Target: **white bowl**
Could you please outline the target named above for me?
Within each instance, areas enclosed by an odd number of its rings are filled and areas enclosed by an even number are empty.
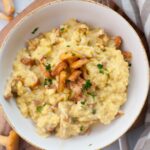
[[[127,131],[131,126],[134,122],[138,116],[145,102],[148,91],[149,81],[149,70],[147,57],[145,51],[138,35],[125,19],[124,20],[121,16],[111,9],[105,6],[93,2],[85,1],[81,1],[69,0],[67,1],[62,1],[52,2],[35,10],[25,17],[11,30],[2,46],[2,49],[0,57],[0,98],[0,102],[9,121],[12,126],[17,132],[17,133],[27,141],[38,147],[49,150],[74,150],[78,149],[83,150],[90,150],[101,148],[113,142]],[[15,58],[17,53],[20,48],[24,47],[27,40],[33,38],[40,32],[48,31],[53,28],[58,26],[66,21],[71,18],[75,18],[79,20],[95,27],[99,27],[103,28],[111,35],[120,35],[123,39],[123,49],[131,51],[133,55],[132,65],[130,75],[130,80],[128,92],[128,99],[126,103],[122,108],[125,113],[123,116],[115,120],[109,125],[106,126],[102,125],[95,127],[89,135],[85,135],[79,136],[64,140],[53,136],[46,138],[40,136],[36,133],[34,125],[30,119],[25,119],[20,112],[14,100],[7,101],[3,98],[4,88],[5,87],[7,78],[9,77],[12,69],[12,64]],[[31,34],[31,32],[35,27],[39,27],[38,32],[34,35]],[[93,144],[90,147],[89,144]]]

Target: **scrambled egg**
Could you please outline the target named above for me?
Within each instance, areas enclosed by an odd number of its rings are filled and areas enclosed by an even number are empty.
[[[98,123],[105,124],[110,124],[116,117],[120,108],[125,102],[127,98],[127,91],[129,72],[128,62],[126,62],[121,52],[115,44],[114,38],[109,36],[101,28],[92,28],[85,24],[79,22],[73,19],[72,19],[59,27],[50,31],[51,32],[44,33],[33,39],[27,42],[27,47],[19,51],[16,59],[13,65],[13,70],[11,78],[7,86],[5,94],[13,95],[16,99],[17,104],[21,112],[24,116],[32,119],[36,126],[38,133],[42,135],[47,136],[54,134],[59,137],[66,138],[86,133],[93,124]],[[84,58],[88,60],[81,70],[81,68],[76,69],[81,73],[75,81],[69,81],[67,77],[66,78],[65,86],[62,91],[58,91],[59,81],[59,75],[53,76],[52,77],[51,72],[61,61],[61,55],[68,53],[68,52],[75,56],[79,59]],[[86,74],[84,77],[84,71],[86,68]],[[67,75],[69,71],[67,69]]]

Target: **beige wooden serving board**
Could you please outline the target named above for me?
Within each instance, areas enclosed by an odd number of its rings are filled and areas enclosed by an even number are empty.
[[[27,15],[33,10],[43,5],[49,4],[51,2],[55,0],[36,0],[25,9],[20,13],[7,25],[6,26],[0,33],[0,46],[2,43],[5,39],[5,38],[9,32],[23,17]],[[134,26],[134,27],[140,36],[142,40],[144,43],[145,48],[146,48],[148,54],[148,48],[145,38],[144,34],[138,29],[137,28],[122,11],[122,10],[119,9],[112,1],[113,0],[108,1],[104,0],[100,0],[103,4],[108,6],[112,8],[113,9],[118,12],[129,21],[132,26]],[[146,103],[145,105],[141,113],[141,114],[134,125],[132,126],[134,127],[138,126],[140,124],[144,121],[146,110],[146,105],[147,107]],[[1,106],[0,108],[1,110]]]

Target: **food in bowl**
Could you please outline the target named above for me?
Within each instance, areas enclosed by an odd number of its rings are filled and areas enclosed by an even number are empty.
[[[4,95],[5,99],[10,99],[12,96],[16,98],[17,105],[24,116],[32,119],[36,126],[39,134],[46,136],[53,134],[62,138],[66,138],[86,133],[95,123],[110,124],[120,112],[120,107],[126,102],[127,96],[127,88],[129,81],[129,63],[131,59],[131,53],[129,52],[120,50],[122,41],[120,36],[112,37],[105,33],[103,29],[89,27],[89,26],[74,19],[72,19],[55,29],[54,29],[49,32],[43,33],[37,37],[28,41],[26,47],[19,51],[13,65],[13,72],[7,84]]]

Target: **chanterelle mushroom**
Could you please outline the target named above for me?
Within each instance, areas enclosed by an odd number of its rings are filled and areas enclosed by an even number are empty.
[[[0,144],[6,147],[6,150],[19,150],[19,137],[16,133],[16,132],[12,130],[11,132],[10,130],[9,136],[4,136],[0,135]]]

